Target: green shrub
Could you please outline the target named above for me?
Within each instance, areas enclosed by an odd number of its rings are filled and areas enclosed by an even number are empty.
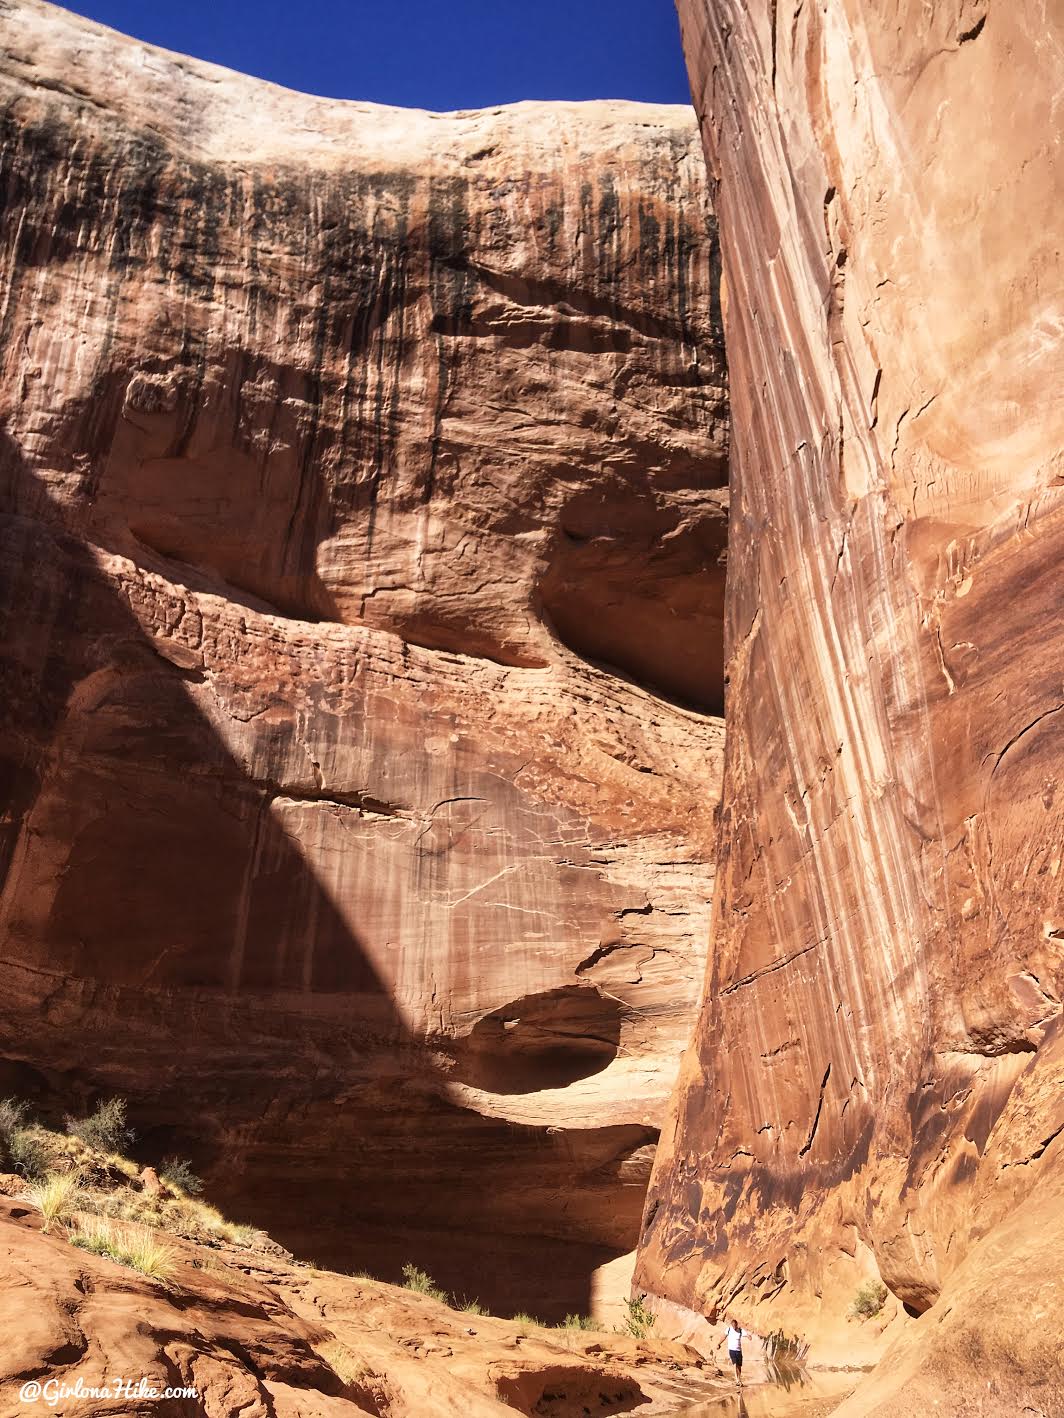
[[[888,1293],[887,1287],[881,1281],[867,1281],[859,1287],[851,1304],[849,1313],[852,1318],[866,1319],[874,1317],[880,1313],[886,1301]]]
[[[464,1313],[474,1315],[485,1315],[488,1313],[475,1298],[463,1301],[459,1308]]]
[[[620,1332],[630,1334],[637,1339],[645,1339],[653,1326],[656,1318],[646,1303],[647,1297],[644,1293],[626,1301],[627,1312]]]
[[[188,1160],[177,1156],[169,1156],[163,1160],[159,1174],[161,1181],[171,1188],[178,1190],[188,1196],[197,1196],[202,1193],[204,1184],[202,1180],[193,1170]]]
[[[121,1154],[128,1150],[135,1138],[135,1132],[128,1123],[126,1101],[119,1097],[112,1097],[99,1104],[93,1113],[83,1118],[66,1117],[65,1124],[67,1132],[91,1148],[100,1152]]]
[[[54,1161],[44,1133],[29,1122],[27,1104],[11,1097],[0,1099],[0,1170],[13,1172],[30,1181],[43,1181]]]
[[[54,1164],[55,1158],[45,1135],[35,1128],[21,1128],[10,1134],[6,1140],[6,1163],[12,1171],[29,1181],[43,1181]]]
[[[592,1317],[578,1314],[568,1314],[560,1327],[568,1330],[595,1331],[600,1327]]]
[[[446,1292],[437,1287],[433,1279],[428,1274],[411,1263],[407,1263],[402,1269],[404,1288],[414,1292],[426,1295],[445,1304],[448,1303],[448,1296]]]

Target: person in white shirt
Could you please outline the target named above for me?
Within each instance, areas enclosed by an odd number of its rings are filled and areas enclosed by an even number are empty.
[[[735,1370],[737,1386],[742,1386],[742,1367],[743,1363],[742,1346],[742,1338],[750,1337],[750,1332],[744,1331],[733,1316],[729,1321],[725,1333],[722,1337],[720,1343],[727,1343],[728,1353]]]

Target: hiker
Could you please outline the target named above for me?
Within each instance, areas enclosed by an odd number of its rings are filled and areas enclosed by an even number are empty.
[[[737,1387],[742,1385],[742,1371],[743,1359],[741,1346],[743,1337],[753,1337],[748,1331],[744,1331],[732,1315],[727,1328],[719,1343],[727,1342],[728,1354],[735,1370]]]

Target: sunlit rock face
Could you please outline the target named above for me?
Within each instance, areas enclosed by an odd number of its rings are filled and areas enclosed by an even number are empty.
[[[716,300],[716,250],[697,129],[688,110],[623,104],[539,105],[444,116],[306,98],[135,43],[33,0],[0,6],[2,149],[0,608],[3,618],[3,1084],[61,1110],[106,1090],[128,1095],[146,1145],[189,1153],[237,1213],[261,1220],[303,1253],[391,1273],[412,1259],[458,1292],[551,1314],[587,1307],[593,1269],[634,1246],[657,1126],[690,1025],[703,967],[722,744],[722,606],[727,493],[724,375]]]
[[[708,992],[652,1179],[637,1282],[688,1307],[737,1303],[755,1324],[805,1330],[849,1354],[864,1331],[844,1318],[859,1280],[877,1274],[920,1321],[855,1414],[998,1413],[1060,1408],[1062,1063],[1062,608],[1064,385],[1061,352],[1060,6],[831,0],[815,6],[681,0],[684,40],[721,220],[735,449],[726,643],[729,731]]]

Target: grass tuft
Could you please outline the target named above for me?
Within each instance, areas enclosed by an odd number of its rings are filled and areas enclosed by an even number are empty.
[[[448,1294],[437,1286],[431,1276],[411,1263],[407,1263],[402,1268],[403,1282],[404,1288],[414,1292],[426,1295],[445,1304],[448,1304]]]
[[[149,1278],[166,1282],[174,1272],[176,1255],[172,1248],[159,1240],[151,1230],[144,1226],[121,1226],[104,1217],[91,1217],[80,1221],[77,1231],[69,1237],[72,1244],[91,1253],[105,1257],[136,1270]]]
[[[76,1212],[100,1218],[99,1227],[79,1227],[79,1246],[109,1254],[112,1239],[124,1254],[111,1256],[159,1278],[167,1267],[170,1247],[161,1245],[161,1261],[142,1240],[156,1230],[210,1245],[223,1241],[247,1249],[263,1240],[257,1228],[227,1220],[218,1209],[197,1198],[202,1184],[185,1160],[168,1156],[159,1167],[165,1187],[151,1195],[140,1186],[141,1164],[118,1152],[134,1137],[127,1121],[125,1100],[110,1098],[85,1119],[66,1118],[66,1133],[33,1122],[27,1104],[15,1098],[0,1099],[0,1171],[15,1171],[23,1178],[22,1196],[44,1216],[44,1231]]]
[[[367,1365],[340,1340],[333,1338],[317,1346],[317,1352],[346,1386],[363,1386],[373,1376]]]
[[[51,1173],[43,1179],[28,1186],[24,1193],[25,1199],[41,1213],[44,1223],[42,1229],[46,1234],[56,1222],[65,1222],[78,1206],[81,1177],[75,1172]]]
[[[601,1328],[592,1317],[578,1314],[568,1314],[559,1327],[567,1330],[594,1331]]]

